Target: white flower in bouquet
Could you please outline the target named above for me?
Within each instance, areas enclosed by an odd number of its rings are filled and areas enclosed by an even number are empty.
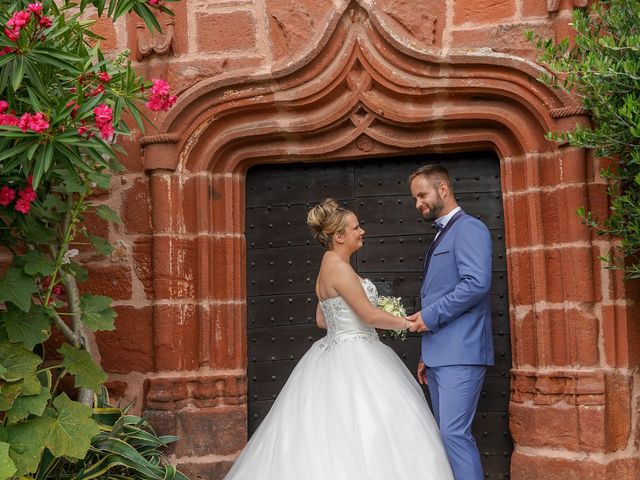
[[[406,311],[401,301],[401,297],[379,296],[377,307],[378,308],[392,315],[400,317],[406,317]],[[387,330],[391,336],[405,340],[407,333],[407,329],[391,329]]]

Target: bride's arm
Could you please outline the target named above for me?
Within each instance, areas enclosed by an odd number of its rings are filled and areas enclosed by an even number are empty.
[[[318,327],[322,329],[326,329],[327,327],[325,319],[319,303],[318,303],[316,311],[316,323]]]
[[[403,317],[397,317],[392,315],[377,308],[370,302],[363,289],[359,278],[353,269],[347,264],[335,265],[331,276],[332,283],[335,289],[344,299],[359,317],[368,324],[377,328],[390,329],[402,329],[409,327],[409,322]]]

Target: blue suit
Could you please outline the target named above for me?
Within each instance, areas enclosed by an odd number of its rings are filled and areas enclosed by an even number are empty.
[[[491,239],[487,227],[480,221],[460,211],[451,218],[427,252],[421,295],[422,304],[421,317],[429,330],[422,335],[422,359],[427,367],[427,377],[434,414],[439,426],[452,468],[457,480],[482,480],[483,476],[479,453],[471,432],[471,428],[487,366],[494,363],[492,335],[490,294],[491,280]]]

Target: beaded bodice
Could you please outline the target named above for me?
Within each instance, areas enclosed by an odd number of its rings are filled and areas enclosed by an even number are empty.
[[[327,326],[327,334],[322,341],[320,346],[326,349],[330,348],[338,343],[349,340],[355,340],[374,341],[378,340],[378,335],[374,327],[370,326],[365,322],[356,314],[342,297],[338,296],[319,301]],[[376,288],[372,282],[368,279],[362,279],[361,284],[368,298],[372,304],[377,305],[378,295]]]

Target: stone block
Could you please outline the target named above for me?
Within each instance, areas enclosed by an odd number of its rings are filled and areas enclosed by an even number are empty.
[[[177,435],[190,441],[177,444],[176,454],[180,456],[228,455],[237,452],[245,445],[247,438],[246,424],[247,426],[246,405],[236,407],[229,407],[209,409],[183,409],[177,413]]]
[[[85,267],[89,272],[87,281],[79,284],[80,292],[95,295],[102,295],[107,296],[115,300],[127,300],[131,299],[132,291],[132,281],[130,268],[128,265],[116,264],[99,265],[93,264],[86,264]]]
[[[495,24],[514,17],[515,13],[515,0],[455,0],[453,8],[453,24],[459,26],[464,24],[483,25]]]
[[[177,468],[189,478],[192,480],[223,480],[225,476],[231,468],[233,462],[226,460],[220,460],[198,463],[182,462],[178,463]]]
[[[128,373],[133,371],[146,372],[153,370],[154,363],[153,354],[153,334],[152,307],[138,308],[126,306],[113,307],[118,315],[115,322],[116,329],[112,331],[97,332],[96,340],[100,349],[102,366],[107,372],[116,373]]]
[[[200,340],[195,305],[187,304],[177,304],[171,305],[163,304],[156,306],[154,313],[154,328],[155,332],[154,343],[154,356],[156,368],[160,370],[193,370],[198,367]]]
[[[126,190],[123,193],[123,201],[121,213],[126,233],[133,234],[148,234],[152,233],[151,215],[151,207],[148,178],[144,177],[137,177],[129,185],[125,186]]]
[[[135,241],[132,250],[134,272],[138,280],[142,283],[146,299],[153,299],[153,267],[152,248],[153,246],[151,238],[143,238]]]
[[[406,39],[408,43],[417,43],[427,47],[439,47],[442,43],[441,39],[446,17],[446,2],[417,2],[410,0],[380,0],[376,3],[378,10],[385,14],[389,26],[394,29],[395,34]]]
[[[268,30],[270,38],[271,55],[275,64],[281,63],[288,64],[300,58],[309,47],[313,40],[321,35],[328,22],[335,13],[335,6],[331,0],[316,0],[312,2],[293,2],[286,0],[266,0],[265,4],[268,21]]]
[[[197,13],[195,21],[197,47],[199,52],[213,52],[217,54],[227,52],[250,52],[256,48],[256,32],[255,19],[250,11],[237,10],[229,13]]]

